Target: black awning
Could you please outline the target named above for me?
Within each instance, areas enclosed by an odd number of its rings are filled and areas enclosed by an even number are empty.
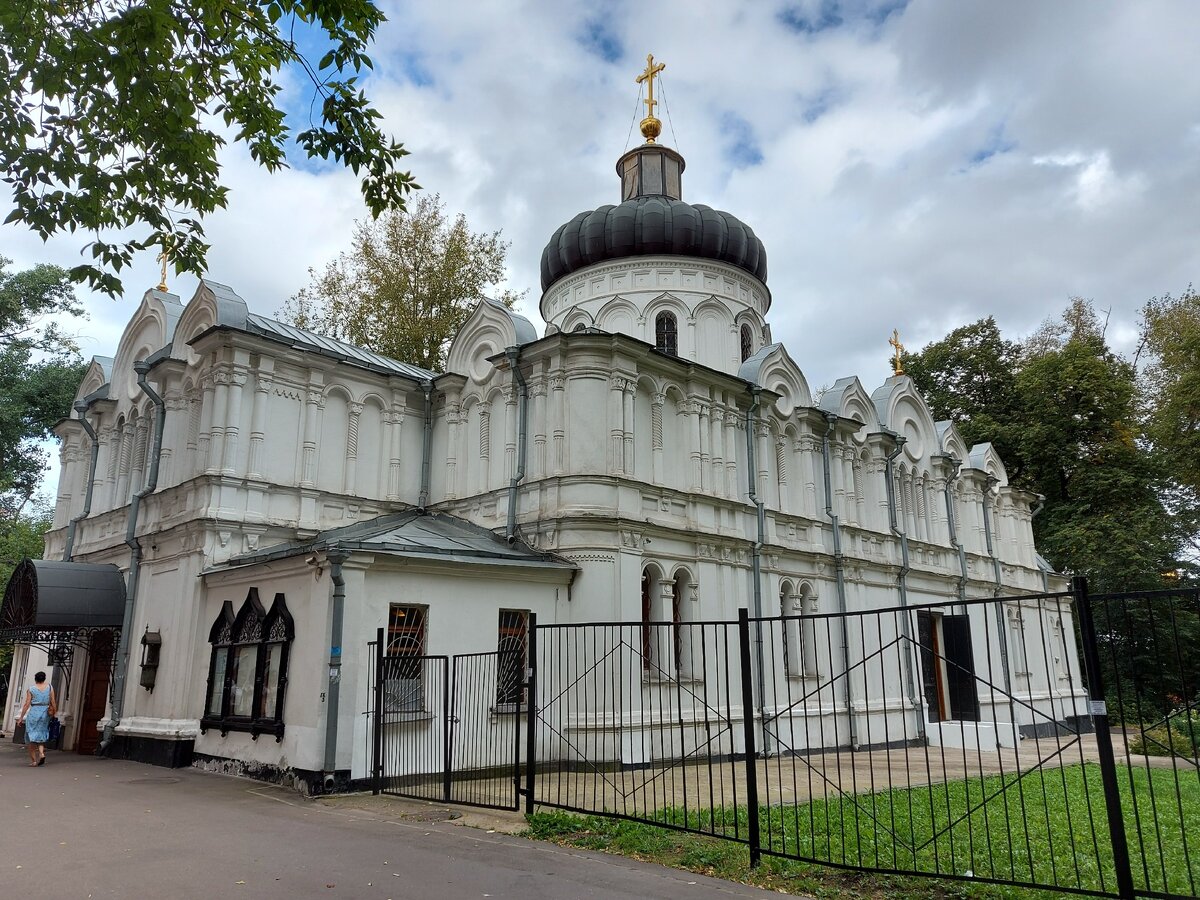
[[[30,631],[72,631],[80,629],[121,627],[125,601],[125,585],[120,570],[114,565],[26,559],[16,567],[6,587],[0,610],[0,634]]]

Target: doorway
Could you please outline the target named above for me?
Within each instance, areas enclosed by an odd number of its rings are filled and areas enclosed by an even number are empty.
[[[97,631],[92,636],[89,648],[88,665],[84,686],[84,697],[80,712],[76,740],[76,752],[85,755],[94,754],[99,744],[100,736],[96,726],[106,713],[114,650],[113,634],[109,631]]]
[[[923,690],[930,722],[979,720],[979,706],[968,615],[949,615],[923,610],[917,613],[918,636]]]

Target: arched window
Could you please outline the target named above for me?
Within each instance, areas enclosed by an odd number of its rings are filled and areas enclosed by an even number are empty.
[[[740,331],[740,344],[741,362],[746,360],[753,354],[752,336],[751,327],[747,324],[742,324]]]
[[[678,356],[678,337],[677,320],[673,313],[664,311],[657,315],[655,321],[655,334],[656,338],[655,345],[658,350],[673,356]]]
[[[649,570],[644,570],[641,579],[641,645],[642,669],[647,672],[651,669],[653,658],[653,606],[651,595],[652,580]]]
[[[283,733],[283,709],[289,648],[294,636],[294,625],[282,593],[276,594],[270,610],[264,613],[256,588],[251,588],[238,614],[234,616],[231,602],[226,600],[210,630],[209,641],[212,647],[204,717],[200,720],[202,729],[219,728],[223,734],[233,731],[249,731],[255,739],[261,733],[273,733],[279,741]]]
[[[795,677],[803,675],[802,658],[801,623],[798,617],[803,611],[799,596],[790,582],[784,582],[780,591],[780,613],[783,618],[782,623],[783,659],[784,669],[787,676]]]

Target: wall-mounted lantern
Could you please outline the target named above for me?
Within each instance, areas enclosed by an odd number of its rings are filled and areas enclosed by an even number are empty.
[[[162,640],[160,631],[151,631],[147,628],[141,641],[142,649],[140,685],[149,691],[153,692],[159,663]]]

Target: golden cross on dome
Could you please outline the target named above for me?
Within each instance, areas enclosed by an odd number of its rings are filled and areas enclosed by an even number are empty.
[[[165,244],[163,250],[156,259],[161,263],[161,271],[160,282],[156,289],[163,292],[168,292],[167,280],[168,260],[168,253]]]
[[[653,54],[648,54],[646,69],[636,77],[635,83],[640,84],[647,83],[647,98],[643,101],[647,107],[647,116],[642,120],[641,129],[647,143],[653,143],[661,131],[661,123],[654,115],[654,109],[658,102],[654,98],[654,77],[665,69],[665,63],[655,64]]]
[[[895,349],[894,362],[894,375],[899,376],[904,374],[902,365],[901,356],[905,349],[904,345],[900,342],[898,330],[894,328],[893,334],[888,343]]]

